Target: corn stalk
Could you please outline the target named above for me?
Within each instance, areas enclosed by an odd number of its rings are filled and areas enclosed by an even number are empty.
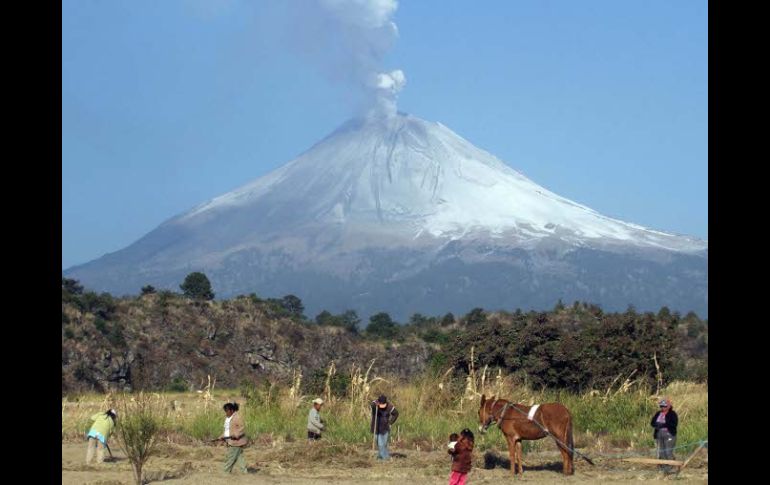
[[[305,396],[301,395],[302,371],[299,367],[292,371],[292,384],[288,391],[288,399],[282,407],[292,409],[298,408],[301,404]]]
[[[216,381],[216,377],[212,383],[211,375],[207,375],[208,382],[205,388],[198,391],[204,403],[204,408],[206,411],[213,400],[213,396],[212,394]]]
[[[367,399],[373,383],[380,381],[385,381],[384,379],[377,377],[370,380],[369,375],[376,358],[370,362],[366,372],[362,375],[362,368],[354,364],[351,371],[351,381],[349,394],[350,400],[349,411],[349,415],[354,415],[358,409],[358,414],[364,415],[367,412],[365,406],[363,406]]]
[[[334,361],[332,360],[327,371],[327,374],[324,387],[325,401],[330,404],[332,398],[331,387],[331,381],[332,377],[336,374],[336,369]]]
[[[654,352],[653,359],[655,364],[657,381],[656,396],[660,397],[660,389],[662,388],[663,380],[663,375],[657,360],[656,352]]]
[[[460,401],[459,406],[461,412],[463,409],[463,404],[465,400],[473,401],[478,394],[478,390],[475,366],[474,347],[472,345],[470,353],[469,370],[468,375],[466,378],[466,386],[464,394]]]

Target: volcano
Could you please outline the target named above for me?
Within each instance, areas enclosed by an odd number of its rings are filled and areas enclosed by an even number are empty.
[[[235,190],[215,198],[169,220],[124,249],[65,271],[65,276],[78,279],[89,288],[118,294],[137,293],[144,284],[174,290],[191,271],[203,271],[210,279],[219,298],[254,292],[263,297],[300,296],[310,316],[324,309],[335,312],[353,308],[363,317],[382,310],[402,320],[412,313],[441,314],[450,311],[461,314],[477,306],[487,309],[549,309],[560,299],[567,304],[577,300],[600,304],[606,310],[623,310],[630,304],[641,310],[657,310],[661,307],[707,316],[708,290],[708,244],[696,238],[671,234],[614,219],[551,192],[442,125],[399,112],[396,116],[352,119],[291,162]]]

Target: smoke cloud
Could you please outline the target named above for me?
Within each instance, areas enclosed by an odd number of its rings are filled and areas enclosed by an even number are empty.
[[[397,0],[306,0],[297,3],[293,13],[292,30],[295,46],[321,68],[326,75],[336,82],[341,82],[353,89],[352,96],[356,100],[358,114],[370,117],[394,116],[397,111],[397,95],[406,83],[406,77],[400,69],[386,71],[382,65],[384,57],[391,48],[398,36],[398,29],[392,18],[398,6]]]

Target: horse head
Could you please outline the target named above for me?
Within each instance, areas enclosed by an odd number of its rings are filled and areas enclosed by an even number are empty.
[[[480,403],[480,407],[478,412],[479,418],[479,433],[485,433],[492,422],[493,418],[492,411],[493,411],[494,401],[496,401],[495,396],[492,396],[491,399],[487,400],[485,395],[482,394]]]

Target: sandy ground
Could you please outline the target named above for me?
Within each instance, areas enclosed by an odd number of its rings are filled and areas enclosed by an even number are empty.
[[[180,484],[233,485],[262,483],[309,485],[334,483],[345,485],[365,483],[396,485],[429,484],[447,484],[450,470],[449,455],[439,451],[391,450],[395,457],[385,463],[375,460],[375,452],[363,448],[345,447],[341,449],[320,442],[312,445],[300,441],[272,446],[252,445],[244,451],[249,474],[225,474],[220,470],[224,460],[224,448],[212,446],[185,446],[167,443],[160,444],[157,455],[151,458],[145,469],[149,483]],[[686,484],[703,484],[708,482],[708,453],[701,453],[677,476],[665,477],[657,471],[655,465],[643,465],[596,457],[594,467],[582,461],[576,461],[576,473],[572,476],[562,476],[560,455],[556,451],[525,454],[525,473],[522,482],[593,484],[609,482],[640,483],[654,481],[673,481]],[[113,449],[114,459],[99,465],[85,465],[85,443],[64,443],[62,447],[62,485],[104,485],[133,484],[133,477],[129,462],[119,449]],[[513,483],[506,452],[502,450],[486,457],[488,462],[497,465],[491,469],[484,469],[485,458],[483,453],[474,453],[474,468],[469,475],[468,484],[485,483]]]

